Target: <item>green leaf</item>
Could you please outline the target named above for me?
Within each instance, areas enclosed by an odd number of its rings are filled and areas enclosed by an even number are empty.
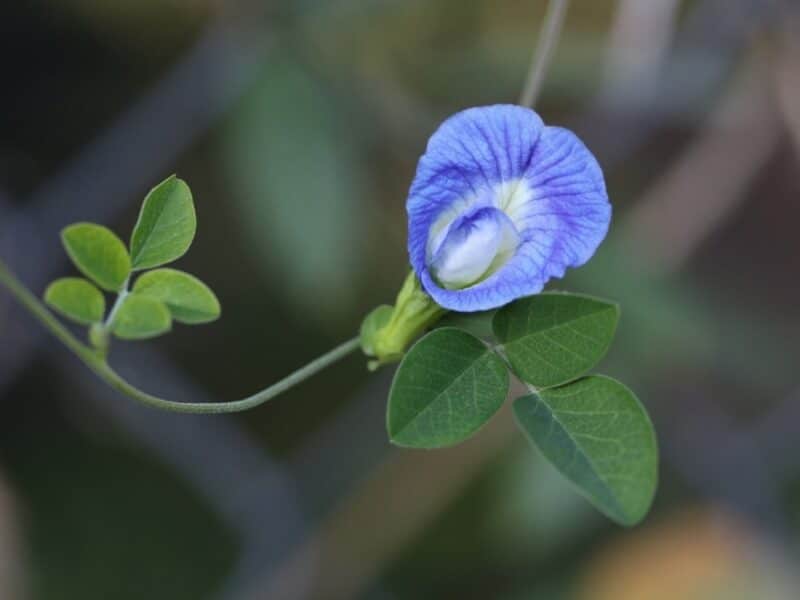
[[[177,321],[188,324],[198,324],[211,322],[219,317],[221,311],[219,302],[212,290],[196,277],[184,272],[167,268],[163,268],[143,274],[136,281],[132,290],[138,294],[162,301],[167,306],[173,318]]]
[[[515,372],[522,380],[540,389],[560,385],[580,377],[599,362],[606,353],[613,338],[619,317],[619,307],[614,304],[587,296],[561,293],[545,293],[517,301],[499,310],[493,321],[494,332]]]
[[[390,305],[380,305],[371,311],[363,320],[360,330],[361,349],[369,356],[375,356],[374,338],[376,333],[388,323],[393,313],[394,307]]]
[[[657,484],[658,450],[653,426],[644,408],[629,389],[615,380],[602,376],[589,376],[567,385],[520,397],[514,403],[513,408],[518,425],[549,461],[581,491],[599,510],[618,523],[628,526],[638,523],[647,513],[651,505]]]
[[[152,189],[147,195],[132,234],[130,246],[133,270],[148,269],[174,261],[186,253],[192,243],[196,230],[196,215],[190,189],[184,181],[173,175]]]
[[[436,325],[436,327],[452,327],[466,331],[481,339],[489,340],[495,337],[492,327],[493,319],[497,311],[495,310],[468,313],[447,312]]]
[[[61,233],[62,241],[69,256],[78,269],[102,288],[109,291],[116,292],[122,288],[130,274],[131,266],[130,258],[123,242],[109,229],[100,225],[89,223],[78,223],[66,227]]]
[[[387,427],[391,441],[397,445],[418,448],[434,448],[454,445],[469,437],[490,419],[505,400],[509,383],[508,373],[502,359],[471,334],[452,328],[443,328],[432,331],[415,344],[405,356],[396,373],[390,391],[387,416]]]
[[[117,337],[130,340],[138,340],[150,338],[166,333],[171,329],[171,314],[165,303],[155,299],[134,293],[130,293],[124,300],[114,318],[112,330]]]
[[[46,303],[62,315],[84,325],[88,325],[102,321],[105,313],[105,299],[102,293],[90,282],[82,278],[63,278],[55,281],[49,285],[45,292],[44,297]]]

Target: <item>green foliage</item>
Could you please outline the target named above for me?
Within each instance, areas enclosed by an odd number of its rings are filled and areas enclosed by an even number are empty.
[[[492,326],[496,310],[485,311],[469,313],[458,313],[452,312],[447,314],[437,323],[436,327],[454,327],[468,332],[481,339],[489,340],[494,338],[494,332]]]
[[[47,304],[64,316],[80,324],[89,325],[101,321],[105,313],[105,299],[101,292],[90,282],[83,278],[72,277],[59,279],[49,285],[44,294],[44,299]]]
[[[404,357],[396,373],[389,397],[387,425],[391,440],[398,445],[419,448],[434,448],[455,444],[469,437],[497,411],[507,395],[509,370],[533,391],[513,403],[517,423],[547,459],[603,513],[622,525],[633,525],[643,519],[652,502],[657,482],[657,449],[653,427],[643,407],[629,389],[606,376],[582,376],[603,358],[615,333],[619,315],[618,305],[590,297],[563,293],[545,293],[517,301],[494,312],[445,315],[440,327],[419,340]],[[362,327],[362,345],[368,350],[376,326],[386,320],[389,307],[380,307],[368,316]],[[494,337],[500,344],[498,349],[508,360],[504,361],[491,346]]]
[[[175,320],[187,324],[196,324],[207,323],[217,319],[220,315],[220,304],[214,293],[201,281],[188,273],[168,268],[162,268],[141,275],[136,281],[132,289],[138,296],[146,296],[163,302],[167,307]]]
[[[561,387],[545,390],[518,398],[513,405],[515,417],[520,427],[545,456],[602,512],[619,523],[628,526],[638,523],[646,514],[652,502],[657,482],[657,449],[654,429],[644,409],[632,392],[618,381],[602,376],[590,376]]]
[[[187,184],[173,175],[154,187],[146,196],[132,234],[130,247],[131,251],[132,269],[139,270],[153,268],[176,260],[186,253],[192,243],[196,230],[196,217],[191,192]]]
[[[132,293],[125,297],[111,324],[112,331],[119,338],[129,340],[140,340],[154,337],[170,331],[172,319],[170,312],[165,303],[153,298]]]
[[[499,310],[493,321],[494,332],[515,372],[524,381],[538,388],[546,388],[562,384],[581,376],[600,361],[607,351],[614,336],[619,316],[619,309],[617,305],[587,296],[559,293],[545,293],[517,301]]]
[[[100,225],[89,223],[78,223],[66,227],[62,232],[62,240],[65,248],[72,261],[81,272],[107,291],[118,292],[124,286],[131,271],[131,261],[124,244],[114,233],[107,228]]]
[[[89,343],[104,357],[108,351],[111,333],[120,338],[134,340],[150,338],[170,331],[173,320],[189,324],[207,323],[218,318],[221,311],[219,302],[214,293],[196,277],[177,270],[165,268],[141,274],[130,293],[127,286],[132,271],[148,269],[179,258],[188,250],[196,231],[196,219],[191,192],[184,181],[171,176],[151,190],[145,198],[131,238],[130,256],[123,242],[106,227],[89,223],[78,223],[65,228],[62,233],[63,243],[70,257],[79,270],[105,290],[119,294],[117,301],[105,322],[106,303],[102,293],[88,281],[78,278],[65,278],[52,283],[44,293],[47,304],[64,316],[89,327]]]
[[[417,448],[433,448],[453,445],[471,436],[495,414],[505,400],[509,383],[508,373],[502,360],[479,340],[470,334],[453,328],[440,328],[426,335],[409,350],[396,372],[389,396],[387,427],[392,442],[398,445]]]

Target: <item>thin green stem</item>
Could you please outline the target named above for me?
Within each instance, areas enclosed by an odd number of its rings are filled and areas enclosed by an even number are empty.
[[[100,358],[93,349],[76,338],[24,285],[13,275],[4,262],[0,260],[0,284],[4,285],[26,309],[69,349],[86,363],[94,362]]]
[[[534,106],[539,96],[546,73],[558,43],[569,4],[568,0],[550,0],[545,18],[541,28],[537,44],[531,59],[531,63],[527,78],[519,100],[520,105],[530,108]]]
[[[208,403],[177,402],[161,398],[143,391],[129,383],[113,370],[101,353],[88,346],[75,337],[16,277],[0,259],[0,284],[4,285],[14,296],[38,321],[75,354],[97,375],[111,387],[133,399],[154,408],[175,412],[199,414],[218,414],[238,412],[250,409],[260,405],[279,395],[357,350],[360,345],[358,336],[336,347],[274,384],[250,396],[237,401]]]
[[[113,326],[116,316],[129,293],[128,288],[130,276],[125,281],[121,288],[113,305],[105,321],[102,326],[105,332],[109,332]]]
[[[113,388],[130,397],[154,408],[175,412],[199,414],[221,414],[245,411],[256,407],[274,398],[357,350],[360,346],[360,339],[356,337],[334,348],[272,385],[248,397],[236,401],[208,403],[179,402],[164,399],[147,393],[130,384],[120,376],[104,360],[93,370]]]

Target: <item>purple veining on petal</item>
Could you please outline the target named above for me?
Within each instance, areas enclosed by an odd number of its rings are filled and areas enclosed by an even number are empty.
[[[421,157],[407,203],[409,222],[408,246],[411,263],[426,291],[444,308],[466,312],[495,308],[522,296],[538,293],[551,277],[562,277],[567,267],[581,266],[591,257],[607,232],[611,213],[601,169],[593,156],[577,137],[565,129],[545,126],[534,111],[513,105],[497,105],[465,110],[446,120],[430,139],[425,154]],[[512,221],[520,240],[512,256],[491,274],[462,289],[447,289],[439,285],[431,272],[434,242],[439,245],[457,220],[484,207],[493,207],[504,211]]]

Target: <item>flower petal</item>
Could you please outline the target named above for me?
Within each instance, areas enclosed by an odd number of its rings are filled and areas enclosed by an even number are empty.
[[[545,126],[534,111],[517,106],[498,105],[465,110],[446,120],[430,139],[426,152],[421,158],[407,203],[409,222],[409,251],[411,263],[426,291],[444,308],[465,312],[495,308],[520,297],[540,292],[550,277],[562,277],[567,267],[581,265],[591,257],[606,234],[611,214],[601,170],[594,157],[576,136],[565,129]],[[493,274],[474,285],[461,289],[446,289],[438,284],[430,272],[433,248],[441,244],[449,229],[463,214],[485,206],[501,208],[511,220],[519,233],[520,243],[516,253]]]

